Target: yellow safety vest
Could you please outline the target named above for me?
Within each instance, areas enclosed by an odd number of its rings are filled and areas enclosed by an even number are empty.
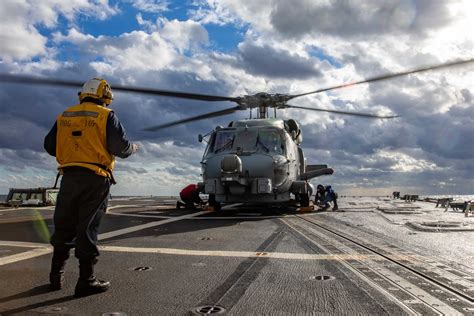
[[[57,133],[56,158],[59,164],[58,169],[73,166],[77,166],[87,168],[94,171],[98,175],[106,177],[112,177],[111,172],[113,170],[115,159],[107,150],[106,130],[108,114],[113,110],[87,101],[69,108],[57,117]]]

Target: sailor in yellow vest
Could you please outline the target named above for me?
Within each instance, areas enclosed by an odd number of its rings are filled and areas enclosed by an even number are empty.
[[[55,230],[51,238],[51,243],[54,248],[50,276],[50,283],[53,290],[60,290],[64,281],[64,269],[71,248],[75,248],[75,255],[79,260],[79,278],[75,290],[75,296],[80,297],[106,291],[110,287],[110,282],[98,280],[94,274],[94,266],[97,262],[99,252],[96,244],[99,224],[107,207],[110,185],[114,183],[112,172],[114,167],[115,157],[126,158],[137,151],[138,146],[129,141],[122,126],[112,110],[108,108],[114,98],[109,84],[104,79],[94,78],[85,83],[79,95],[80,104],[70,107],[58,116],[55,124],[44,140],[44,148],[50,155],[55,156],[59,164],[58,168],[63,176],[57,200],[54,216]]]

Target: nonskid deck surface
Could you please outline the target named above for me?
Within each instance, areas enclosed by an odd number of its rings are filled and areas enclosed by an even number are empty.
[[[377,197],[343,197],[339,202],[341,211],[298,213],[294,209],[228,206],[218,213],[201,210],[175,210],[175,198],[135,197],[112,199],[100,229],[99,242],[101,253],[96,271],[99,278],[112,281],[112,288],[103,294],[77,299],[72,296],[78,272],[76,259],[71,258],[66,268],[66,284],[64,290],[49,292],[48,277],[51,249],[47,241],[53,229],[53,208],[0,209],[0,315],[19,314],[32,314],[151,315],[228,313],[233,315],[252,314],[418,314],[474,314],[474,216],[466,217],[460,212],[446,211],[428,202],[408,202]]]

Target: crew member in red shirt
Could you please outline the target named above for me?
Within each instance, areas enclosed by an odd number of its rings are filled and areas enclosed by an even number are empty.
[[[195,204],[201,205],[203,202],[201,198],[199,196],[199,189],[197,185],[195,184],[191,184],[182,189],[180,193],[180,197],[182,201],[177,201],[177,205],[176,207],[178,210],[182,206],[187,209],[195,209]]]

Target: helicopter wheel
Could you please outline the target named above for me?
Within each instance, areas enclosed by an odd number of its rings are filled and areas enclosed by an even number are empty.
[[[308,207],[310,204],[310,198],[309,194],[301,194],[299,195],[300,205],[302,207]]]
[[[221,209],[221,204],[215,200],[215,195],[210,193],[208,201],[209,206],[213,207],[215,211],[220,211]]]

